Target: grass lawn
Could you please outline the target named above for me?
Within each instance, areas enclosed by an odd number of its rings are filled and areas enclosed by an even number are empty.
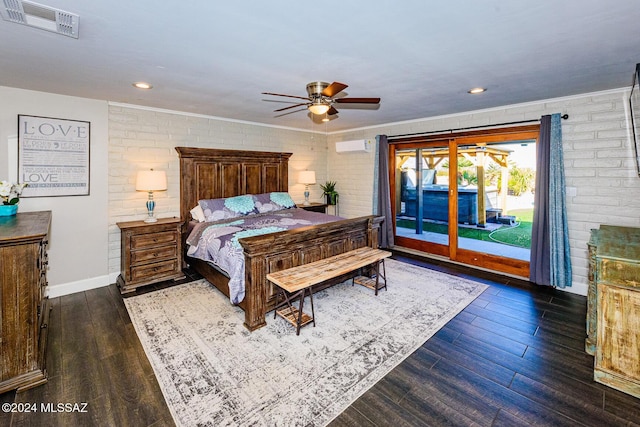
[[[502,243],[518,247],[530,249],[531,245],[531,234],[533,215],[533,209],[513,210],[509,211],[508,215],[516,216],[516,220],[519,225],[513,227],[505,226],[493,231],[485,230],[477,228],[470,228],[460,227],[458,230],[459,237],[469,238],[478,240]],[[426,232],[432,232],[442,234],[448,234],[448,226],[445,224],[439,224],[428,222],[423,222],[423,230]],[[415,221],[412,220],[398,219],[396,223],[398,227],[415,229]]]
[[[533,208],[530,209],[514,210],[509,211],[508,215],[516,216],[516,220],[519,225],[515,227],[507,227],[505,226],[491,233],[491,239],[498,242],[507,244],[518,247],[530,249],[531,245],[531,238],[533,215]]]

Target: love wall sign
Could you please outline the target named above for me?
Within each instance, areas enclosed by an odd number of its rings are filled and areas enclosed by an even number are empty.
[[[18,164],[19,182],[28,184],[21,197],[71,196],[82,195],[89,195],[90,139],[90,122],[22,115],[18,115]]]

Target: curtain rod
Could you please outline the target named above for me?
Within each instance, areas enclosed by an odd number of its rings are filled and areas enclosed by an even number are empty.
[[[422,132],[406,134],[389,136],[387,139],[389,140],[406,137],[415,136],[424,136],[433,134],[444,133],[452,133],[455,131],[462,131],[467,130],[480,129],[490,127],[502,126],[529,123],[539,122],[541,119],[535,119],[533,120],[507,122],[495,124],[476,126],[459,128],[442,130],[426,132]],[[561,119],[567,120],[569,117],[568,113],[563,115],[561,115]]]

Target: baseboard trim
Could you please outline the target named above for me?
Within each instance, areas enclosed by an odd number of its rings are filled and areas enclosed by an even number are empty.
[[[580,283],[572,282],[572,286],[560,289],[562,288],[556,288],[561,291],[562,291],[579,295],[586,296],[588,295],[588,284],[584,283]]]
[[[81,280],[47,287],[47,294],[49,298],[54,298],[75,293],[106,286],[112,283],[115,283],[115,277],[112,281],[110,275],[100,276]]]

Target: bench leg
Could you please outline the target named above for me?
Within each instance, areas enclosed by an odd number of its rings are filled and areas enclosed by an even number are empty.
[[[291,301],[289,298],[287,294],[287,292],[280,288],[278,288],[274,310],[274,319],[276,319],[277,314],[277,310],[281,307],[286,304],[290,310],[292,307]],[[280,298],[281,294],[284,300],[280,302]],[[295,294],[294,297],[295,299]]]
[[[306,288],[299,292],[300,294],[299,306],[298,319],[296,327],[296,335],[299,335],[302,323],[303,309],[305,296],[308,291],[309,295],[312,313],[311,318],[314,328],[316,326],[315,321],[315,316],[313,300],[313,291],[312,286],[308,286],[310,287]]]
[[[303,310],[304,299],[305,297],[306,289],[303,289],[300,293],[299,307],[297,324],[296,327],[296,335],[299,335],[301,327]]]
[[[303,325],[312,321],[314,327],[316,326],[315,319],[315,314],[313,300],[313,291],[312,286],[310,286],[290,294],[283,289],[279,288],[277,293],[274,311],[274,320],[279,314],[293,325],[296,329],[296,335],[300,335],[300,330]],[[304,314],[304,300],[307,292],[309,292],[311,307],[311,316]],[[287,309],[279,313],[279,309],[286,305]],[[298,309],[293,305],[298,298]],[[281,297],[280,298],[281,293],[284,300],[280,301]],[[295,310],[297,310],[297,314],[295,314]]]
[[[387,285],[385,261],[383,257],[383,259],[375,263],[376,282],[375,289],[375,294],[377,297],[379,289],[381,289],[379,286],[379,279],[382,277],[384,285],[383,287],[386,291],[387,289]],[[382,272],[381,274],[380,268],[380,264],[382,264]]]
[[[317,326],[316,325],[315,320],[315,316],[313,300],[313,291],[312,286],[309,286],[309,290],[310,300],[311,305],[312,317],[313,327]]]

